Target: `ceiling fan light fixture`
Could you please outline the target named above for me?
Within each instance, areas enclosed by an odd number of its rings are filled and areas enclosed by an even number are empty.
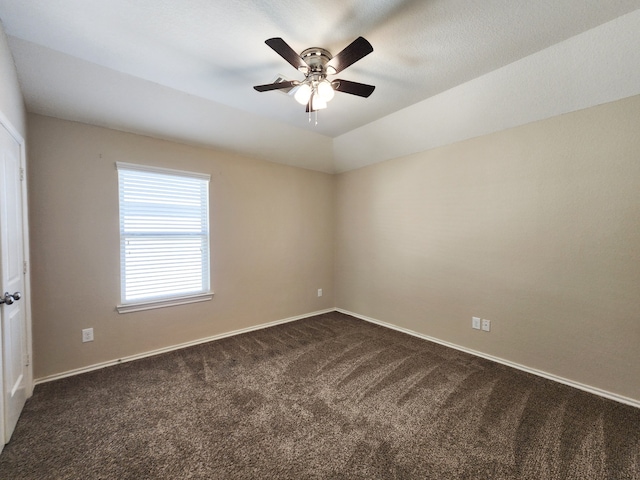
[[[302,83],[299,87],[297,91],[295,92],[294,97],[296,101],[302,105],[306,105],[308,104],[312,94],[312,90],[310,85],[306,83]]]
[[[293,96],[298,103],[305,106],[311,122],[311,113],[314,111],[317,125],[317,110],[328,108],[326,103],[333,99],[336,91],[367,98],[375,90],[374,86],[346,80],[328,80],[327,75],[335,75],[374,51],[369,42],[361,36],[357,38],[335,56],[328,51],[318,47],[307,48],[299,54],[295,51],[280,37],[266,39],[265,43],[293,67],[304,74],[305,78],[301,81],[291,80],[285,81],[279,77],[270,84],[253,86],[256,91],[261,92],[276,90],[285,91],[288,95]]]
[[[331,84],[328,80],[325,79],[318,83],[317,90],[317,94],[325,103],[330,101],[335,96],[335,92]]]

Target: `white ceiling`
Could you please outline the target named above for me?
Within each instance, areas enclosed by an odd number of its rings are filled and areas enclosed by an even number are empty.
[[[640,0],[297,0],[107,0],[1,0],[0,14],[17,67],[28,111],[237,152],[279,162],[330,172],[346,170],[345,152],[336,151],[349,133],[492,72],[640,8]],[[293,80],[303,76],[263,43],[265,39],[280,36],[299,52],[309,47],[323,47],[335,54],[358,36],[364,36],[374,46],[374,52],[339,74],[340,78],[376,85],[376,91],[367,99],[338,93],[327,109],[319,112],[317,126],[291,97],[277,91],[258,93],[251,86],[271,82],[279,74]]]

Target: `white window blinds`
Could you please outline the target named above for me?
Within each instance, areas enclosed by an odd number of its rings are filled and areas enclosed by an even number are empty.
[[[210,286],[209,274],[208,175],[127,164],[118,162],[120,221],[121,283],[121,302],[125,304],[182,297],[209,292]]]

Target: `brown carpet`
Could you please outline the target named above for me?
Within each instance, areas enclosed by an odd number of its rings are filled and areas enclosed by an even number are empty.
[[[629,407],[475,357],[337,313],[331,313],[37,386],[23,413],[13,437],[0,457],[0,479],[402,479],[640,479],[640,409]]]

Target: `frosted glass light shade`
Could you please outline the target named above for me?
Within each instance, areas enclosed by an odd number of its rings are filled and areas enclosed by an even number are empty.
[[[295,100],[299,103],[303,105],[309,104],[308,103],[312,93],[311,85],[305,84],[300,85],[294,96]]]
[[[312,110],[319,110],[327,108],[327,103],[318,95],[313,95],[311,102]]]
[[[329,102],[334,96],[335,92],[331,85],[331,83],[327,80],[323,80],[318,84],[317,89],[318,96],[325,102]]]

